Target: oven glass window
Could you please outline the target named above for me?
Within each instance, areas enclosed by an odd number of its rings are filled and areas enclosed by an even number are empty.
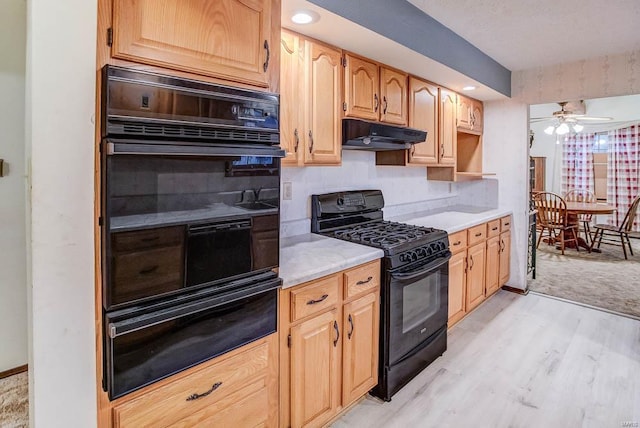
[[[440,289],[441,273],[438,271],[413,284],[408,285],[403,288],[402,323],[402,332],[405,333],[409,332],[423,324],[440,309]]]

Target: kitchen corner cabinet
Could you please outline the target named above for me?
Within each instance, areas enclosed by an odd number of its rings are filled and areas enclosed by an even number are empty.
[[[378,260],[281,291],[280,298],[281,371],[280,384],[280,427],[293,427],[324,426],[377,384],[378,364],[380,262]]]
[[[480,101],[460,95],[458,95],[458,106],[457,127],[459,131],[480,134],[483,132],[483,105]]]
[[[111,411],[104,414],[107,420],[101,419],[99,426],[120,428],[150,426],[156,427],[175,426],[257,426],[276,427],[278,419],[277,405],[278,401],[278,334],[273,334],[145,388],[113,401]]]
[[[280,0],[112,0],[112,22],[109,34],[111,45],[111,57],[120,59],[198,74],[273,90],[278,87],[270,88],[272,74],[278,76],[279,64],[278,52]]]
[[[337,49],[290,32],[283,30],[281,36],[281,70],[280,117],[281,145],[287,154],[282,162],[282,166],[324,165],[339,165],[341,161],[341,112],[342,88],[341,51]]]
[[[345,54],[343,61],[344,69],[344,86],[345,90],[343,107],[346,117],[354,117],[362,119],[406,126],[408,122],[408,109],[407,94],[408,74],[350,54]]]
[[[511,216],[507,216],[466,229],[449,235],[450,248],[452,256],[449,262],[449,301],[448,326],[451,327],[502,287],[509,278],[510,252],[510,233]]]

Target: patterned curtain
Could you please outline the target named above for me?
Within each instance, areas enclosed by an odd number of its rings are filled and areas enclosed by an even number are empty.
[[[609,225],[620,226],[632,201],[640,192],[639,182],[640,178],[640,149],[639,126],[634,125],[630,127],[609,131],[608,138],[607,196],[607,203],[616,206],[617,211],[609,218]],[[637,216],[632,229],[636,231],[640,230],[640,222]]]
[[[569,190],[578,189],[587,190],[593,192],[594,188],[593,159],[593,147],[596,140],[596,135],[587,133],[579,133],[565,137],[563,145],[562,181],[561,183],[562,195],[566,194]]]

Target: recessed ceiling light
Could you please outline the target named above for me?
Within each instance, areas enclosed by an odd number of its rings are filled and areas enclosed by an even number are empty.
[[[471,85],[469,85],[462,88],[465,91],[471,91],[476,89],[476,87]]]
[[[312,11],[305,10],[301,10],[295,12],[291,18],[292,22],[298,24],[309,24],[315,22],[319,19],[319,15]]]

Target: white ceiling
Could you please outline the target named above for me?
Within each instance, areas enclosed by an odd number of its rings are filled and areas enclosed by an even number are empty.
[[[515,71],[575,61],[640,49],[640,0],[465,0],[408,0],[414,5],[465,39],[508,69]]]

